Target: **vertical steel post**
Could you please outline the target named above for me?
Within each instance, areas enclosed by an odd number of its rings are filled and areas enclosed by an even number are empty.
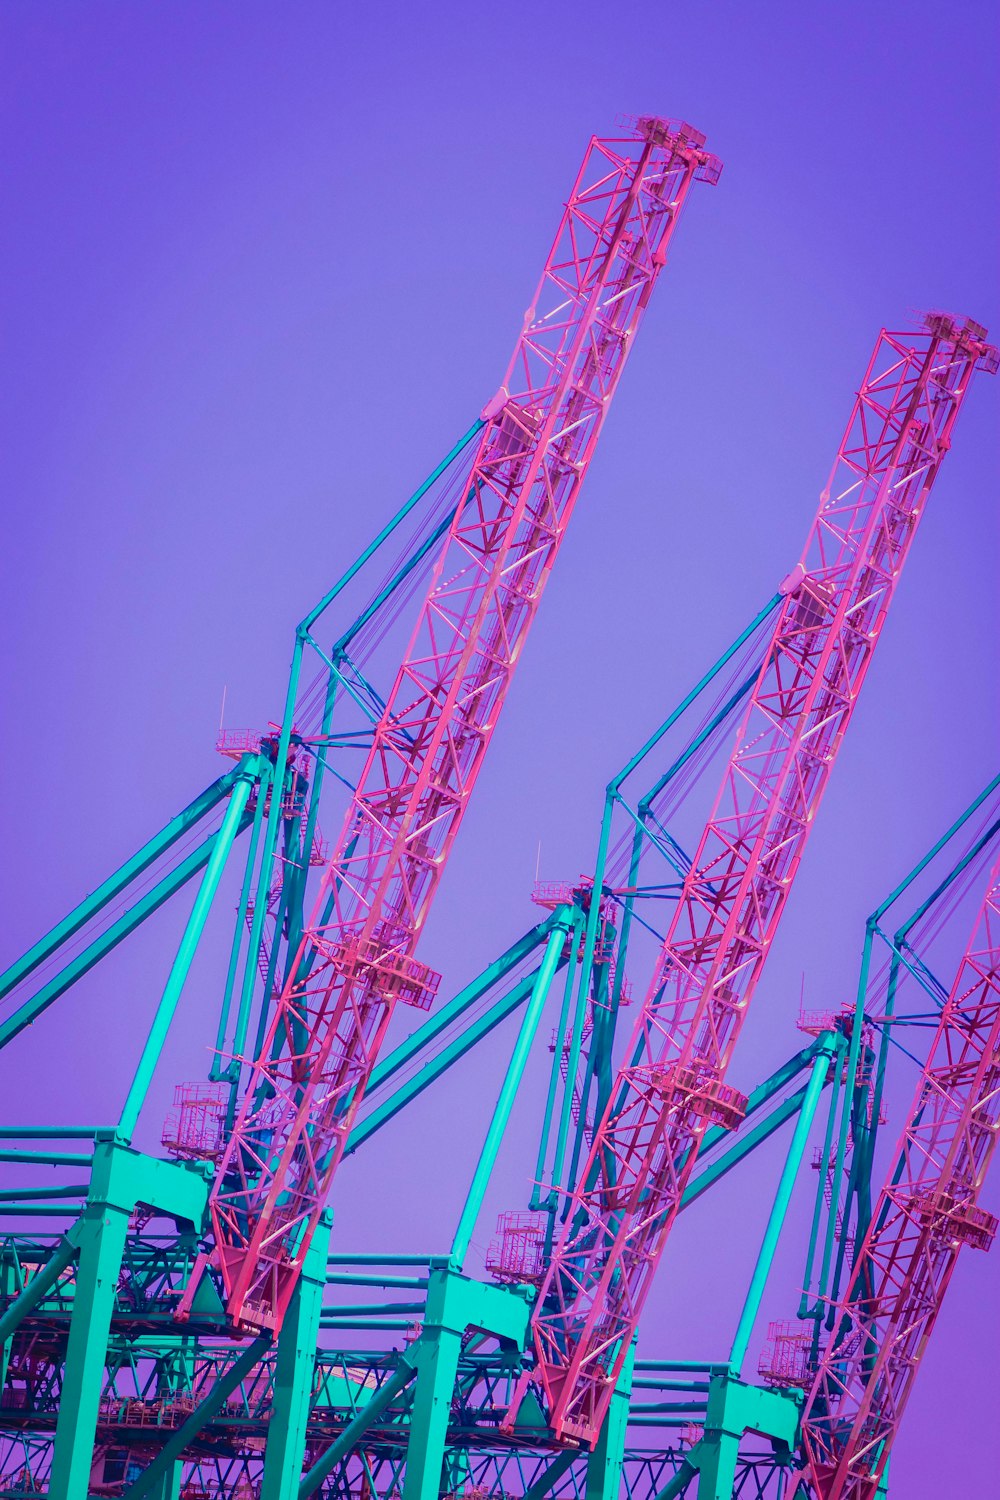
[[[114,1177],[110,1170],[113,1146],[99,1144],[95,1150],[95,1174],[101,1184],[85,1209],[78,1226],[79,1259],[56,1428],[49,1491],[50,1500],[87,1500],[110,1324],[133,1202],[115,1200]]]
[[[826,1033],[822,1039],[813,1064],[808,1086],[783,1169],[730,1353],[730,1372],[735,1377],[739,1377],[794,1186],[800,1170],[803,1155],[831,1060],[836,1054],[836,1042],[832,1033]]]
[[[322,1300],[325,1285],[332,1214],[327,1210],[307,1251],[301,1275],[278,1339],[275,1364],[272,1411],[268,1426],[260,1500],[296,1500],[301,1482],[306,1443],[307,1423],[312,1395]]]
[[[715,1427],[710,1432],[706,1425],[706,1438],[699,1452],[697,1500],[731,1500],[734,1490],[739,1452],[740,1435]]]
[[[489,1179],[492,1172],[544,1006],[568,935],[575,930],[573,909],[566,907],[558,910],[525,1012],[455,1235],[449,1263],[453,1269],[461,1271]]]
[[[230,796],[230,801],[190,915],[123,1108],[119,1126],[121,1137],[131,1139],[151,1080],[159,1059],[199,942],[256,775],[256,759],[247,758]]]
[[[623,1366],[596,1444],[587,1461],[584,1500],[617,1500],[620,1492],[635,1354],[634,1342]]]
[[[150,1491],[150,1500],[179,1500],[183,1469],[183,1462],[179,1459],[175,1459],[168,1466],[157,1483]]]
[[[438,1500],[446,1437],[458,1366],[463,1328],[449,1327],[445,1322],[442,1309],[437,1322],[425,1321],[418,1357],[418,1372],[412,1407],[406,1466],[402,1500]]]

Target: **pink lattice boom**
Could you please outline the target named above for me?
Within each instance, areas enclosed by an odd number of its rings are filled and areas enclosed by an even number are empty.
[[[998,861],[965,954],[941,1016],[891,1174],[878,1199],[832,1336],[807,1399],[802,1431],[812,1482],[821,1500],[870,1500],[875,1494],[925,1348],[963,1245],[988,1250],[997,1231],[997,1220],[976,1203],[1000,1132],[1000,865]]]
[[[880,334],[799,566],[782,587],[785,597],[716,802],[683,889],[626,1056],[646,1060],[620,1070],[541,1292],[534,1326],[537,1369],[556,1432],[593,1441],[598,1432],[713,1109],[728,1109],[730,1125],[739,1121],[738,1101],[719,1092],[827,781],[875,649],[906,557],[976,366],[995,368],[996,356],[979,326],[933,313],[919,334]]]
[[[248,1329],[279,1326],[397,1000],[428,1002],[437,979],[412,957],[416,944],[633,340],[692,182],[697,176],[715,181],[719,168],[696,131],[674,122],[646,118],[633,141],[592,140],[501,389],[489,405],[467,492],[440,556],[406,656],[390,694],[353,802],[251,1077],[210,1204],[215,1255],[232,1320]],[[313,949],[317,953],[306,978],[298,977]]]

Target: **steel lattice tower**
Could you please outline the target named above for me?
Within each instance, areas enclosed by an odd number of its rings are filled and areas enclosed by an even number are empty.
[[[880,334],[799,566],[785,585],[786,598],[718,796],[683,888],[651,985],[567,1215],[566,1226],[541,1290],[535,1321],[537,1372],[556,1431],[593,1440],[602,1421],[699,1148],[709,1124],[737,1124],[746,1103],[724,1078],[829,776],[878,641],[901,571],[976,367],[991,356],[981,328],[934,315],[920,335]]]
[[[426,1007],[436,990],[437,978],[412,955],[626,360],[691,185],[697,176],[715,181],[720,169],[697,132],[671,121],[642,120],[635,146],[594,139],[587,152],[500,392],[488,406],[465,502],[456,515],[328,868],[257,1060],[223,1160],[212,1202],[213,1259],[223,1277],[229,1314],[238,1325],[278,1328],[397,1001]]]

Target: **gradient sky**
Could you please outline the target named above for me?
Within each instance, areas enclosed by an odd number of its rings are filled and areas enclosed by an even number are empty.
[[[279,714],[293,625],[496,390],[586,140],[629,112],[688,118],[726,163],[720,186],[693,194],[604,436],[457,849],[425,955],[455,988],[530,924],[533,873],[557,879],[589,867],[605,781],[771,593],[797,558],[879,326],[910,327],[915,311],[943,306],[1000,330],[997,279],[997,13],[993,3],[577,3],[424,6],[9,0],[0,9],[3,228],[5,599],[3,957],[19,952],[220,770],[212,749],[225,687],[228,725],[260,724]],[[961,419],[828,795],[739,1060],[749,1082],[794,1050],[801,974],[809,1005],[834,1007],[853,990],[865,916],[997,768],[998,385],[981,376]],[[179,930],[175,912],[5,1054],[8,1119],[108,1119],[116,1109]],[[963,1259],[894,1458],[898,1497],[988,1494],[996,1478],[997,1253]],[[342,1248],[435,1249],[447,1242],[495,1075],[484,1058],[436,1091],[337,1179],[338,1238]],[[670,1289],[658,1287],[643,1352],[719,1358],[742,1289],[733,1222],[759,1228],[783,1141],[717,1202],[689,1215],[670,1246]],[[216,978],[209,962],[196,970],[152,1099],[144,1140],[153,1143],[175,1079],[198,1075]],[[477,1239],[524,1192],[533,1122],[524,1104]],[[800,1245],[778,1263],[789,1282],[770,1315],[791,1315]],[[956,961],[968,921],[949,934]]]

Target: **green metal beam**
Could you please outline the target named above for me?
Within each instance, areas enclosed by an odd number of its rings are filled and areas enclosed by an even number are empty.
[[[537,970],[522,979],[427,1063],[422,1069],[379,1104],[351,1131],[345,1151],[349,1156],[471,1050],[521,1005],[531,993],[538,974]],[[489,988],[498,983],[547,937],[555,919],[556,914],[526,934],[398,1047],[374,1069],[369,1089],[369,1095],[427,1048],[478,1001]],[[566,962],[560,957],[559,968]]]
[[[923,871],[992,793],[1000,787],[1000,773],[990,781],[947,830],[912,868],[904,878],[873,912],[868,920],[871,925],[879,923],[886,912]]]
[[[552,1059],[540,1132],[535,1171],[529,1202],[530,1211],[547,1210],[548,1218],[546,1254],[550,1251],[552,1230],[554,1225],[555,1207],[550,1198],[546,1180],[546,1168],[556,1103],[562,1081],[561,1073],[562,1043],[566,1035],[573,998],[575,971],[575,953],[571,952],[567,960],[563,997],[554,1034],[557,1041],[552,1048]]]
[[[594,874],[594,892],[603,892],[608,851],[615,806],[622,803],[620,788],[779,604],[783,597],[780,591],[775,594],[607,785]],[[578,1071],[599,917],[599,901],[592,900],[589,913],[580,976],[580,986],[568,1058],[568,1084],[560,1115],[551,1178],[551,1197],[554,1202],[563,1187],[563,1172],[572,1117],[573,1083]],[[592,1051],[583,1090],[568,1175],[569,1185],[574,1182],[580,1159],[586,1156],[585,1126],[588,1110],[590,1085],[597,1069],[597,1059]],[[632,921],[632,896],[625,903],[614,999],[616,1006],[620,999],[625,953]],[[568,1197],[563,1212],[564,1217],[570,1211]],[[633,849],[633,867],[638,863]],[[634,883],[634,868],[629,883]]]
[[[375,1266],[392,1265],[422,1265],[445,1264],[447,1258],[439,1255],[420,1255],[391,1253],[384,1255],[377,1253],[340,1253],[330,1253],[327,1259],[327,1265],[371,1265]]]
[[[239,832],[256,773],[256,757],[243,757],[228,806],[157,1009],[122,1110],[119,1129],[124,1139],[130,1139],[134,1130],[200,940],[232,845]]]
[[[554,914],[529,930],[424,1023],[374,1067],[368,1089],[369,1094],[389,1080],[397,1072],[411,1062],[498,983],[546,941],[556,918]]]
[[[207,1395],[188,1418],[167,1441],[152,1462],[124,1493],[123,1500],[144,1500],[163,1480],[164,1476],[192,1441],[221,1410],[227,1399],[271,1345],[270,1333],[256,1338],[233,1364],[221,1375]]]
[[[747,1100],[746,1119],[750,1119],[757,1111],[798,1075],[811,1067],[821,1044],[822,1038],[817,1038],[790,1058],[751,1091]],[[722,1140],[731,1137],[732,1133],[719,1125],[706,1132],[699,1155],[703,1156]]]
[[[687,1487],[698,1474],[698,1468],[691,1460],[690,1453],[682,1462],[679,1468],[666,1485],[657,1492],[653,1500],[675,1500],[682,1495]],[[694,1453],[695,1449],[690,1450]]]
[[[12,1202],[64,1198],[72,1198],[83,1199],[87,1197],[89,1183],[68,1185],[53,1185],[48,1187],[15,1189],[0,1191],[0,1206],[8,1201]]]
[[[267,802],[266,787],[272,783],[272,776],[262,774],[252,818],[243,879],[233,930],[228,969],[220,1004],[215,1053],[209,1075],[210,1081],[217,1082],[238,1080],[240,1065],[235,1059],[242,1054],[249,1015],[249,999],[244,985],[240,998],[234,1039],[225,1066],[222,1060],[226,1052],[226,1041],[233,996],[251,892],[261,831]]]
[[[626,1357],[595,1445],[587,1460],[584,1500],[619,1500],[631,1394],[631,1384],[635,1353],[634,1340]]]
[[[261,1500],[295,1500],[301,1477],[306,1446],[308,1417],[314,1386],[321,1303],[323,1293],[332,1216],[325,1210],[305,1257],[302,1271],[278,1337],[274,1369],[272,1405],[260,1492]]]
[[[77,1254],[80,1230],[79,1221],[62,1238],[45,1264],[31,1279],[19,1295],[0,1317],[0,1346],[14,1332],[20,1324],[49,1293]]]
[[[813,1063],[824,1042],[822,1036],[792,1057],[753,1090],[749,1096],[745,1118],[730,1149],[689,1181],[681,1200],[681,1209],[686,1208],[732,1169],[798,1111],[806,1098],[808,1084],[783,1101],[749,1130],[745,1130],[746,1125],[781,1089]],[[722,1139],[732,1139],[733,1133],[720,1126],[707,1131],[697,1154],[697,1160],[702,1160]],[[838,1033],[833,1040],[833,1048],[842,1052],[847,1044]]]
[[[34,944],[0,976],[0,999],[5,996],[138,877],[168,849],[217,806],[230,792],[239,772],[235,769],[214,782],[172,819],[144,845],[54,927]]]
[[[576,926],[572,908],[560,907],[556,912],[543,957],[500,1090],[493,1114],[455,1234],[449,1263],[456,1270],[461,1270],[508,1122],[551,985],[559,967],[566,939]]]
[[[477,419],[444,458],[333,586],[303,619],[299,627],[299,631],[308,631],[343,589],[365,565],[420,501],[436,481],[481,430],[485,424],[482,418]]]
[[[830,1062],[838,1056],[837,1038],[832,1032],[819,1037],[820,1044],[781,1175],[735,1336],[730,1356],[730,1370],[735,1379],[739,1377],[781,1232],[821,1094],[827,1079]]]
[[[351,1132],[344,1153],[345,1157],[352,1154],[488,1035],[511,1014],[520,1007],[531,993],[538,971],[522,978],[505,996],[500,998],[415,1075],[374,1108]]]
[[[549,1493],[556,1482],[581,1456],[579,1450],[570,1448],[563,1451],[551,1462],[537,1479],[524,1491],[523,1500],[541,1500]]]
[[[298,1493],[299,1500],[307,1500],[321,1486],[344,1456],[350,1451],[390,1405],[395,1398],[416,1375],[416,1352],[418,1340],[404,1353],[400,1354],[398,1365],[393,1373],[302,1478]]]
[[[11,1151],[0,1150],[0,1162],[31,1164],[46,1166],[90,1166],[92,1162],[92,1155],[80,1153]]]
[[[608,790],[617,792],[625,781],[678,720],[687,709],[741,648],[763,622],[782,601],[783,595],[779,590],[765,605],[654,732],[608,785]]]
[[[91,969],[208,864],[219,839],[218,831],[207,839],[145,894],[111,926],[101,933],[64,968],[0,1025],[0,1050],[8,1044]],[[69,1138],[75,1131],[53,1130],[48,1138]],[[250,823],[248,815],[241,820],[240,833]],[[19,1136],[24,1132],[17,1131],[10,1134]]]
[[[682,1211],[700,1197],[772,1135],[790,1118],[799,1112],[806,1098],[807,1089],[805,1085],[756,1123],[752,1129],[739,1135],[731,1148],[689,1181],[682,1195],[680,1206]]]
[[[108,1190],[88,1204],[79,1223],[79,1257],[75,1280],[73,1309],[66,1348],[48,1494],[55,1500],[84,1500],[88,1493],[110,1324],[132,1205],[123,1204],[109,1181]]]

